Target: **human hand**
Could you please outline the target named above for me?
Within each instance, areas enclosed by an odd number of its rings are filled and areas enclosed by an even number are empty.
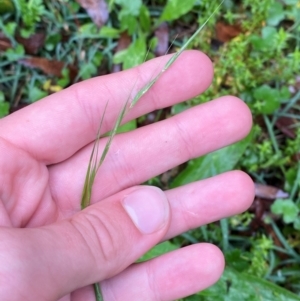
[[[104,120],[103,134],[111,129],[120,110],[135,84],[136,91],[148,81],[169,57],[164,57],[150,61],[137,68],[112,75],[92,79],[75,85],[0,120],[0,259],[0,300],[70,300],[75,301],[94,300],[93,283],[100,282],[105,301],[125,300],[172,300],[192,294],[213,284],[222,274],[224,263],[223,255],[215,246],[205,243],[195,244],[143,263],[135,264],[136,260],[157,243],[191,229],[244,211],[253,200],[253,183],[247,175],[238,171],[229,172],[215,177],[163,192],[157,188],[137,185],[186,161],[230,144],[242,138],[249,132],[251,125],[251,115],[246,105],[235,97],[227,96],[193,108],[169,119],[115,137],[110,150],[97,176],[94,186],[91,206],[80,212],[80,201],[87,165],[98,127],[107,99],[109,103]],[[213,76],[212,64],[206,56],[196,51],[189,51],[184,53],[153,87],[125,117],[127,121],[157,109],[167,107],[203,92],[209,85]],[[104,147],[107,137],[100,140],[100,150]]]

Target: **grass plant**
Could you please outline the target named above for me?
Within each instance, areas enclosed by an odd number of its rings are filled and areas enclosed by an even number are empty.
[[[83,189],[81,203],[81,208],[83,209],[90,205],[92,190],[95,178],[98,171],[104,161],[107,154],[109,150],[114,137],[116,134],[122,122],[125,115],[151,88],[160,78],[172,65],[179,57],[183,52],[199,34],[213,15],[218,11],[224,0],[221,1],[221,2],[213,12],[208,18],[197,30],[167,62],[161,71],[150,81],[143,87],[138,91],[130,102],[130,95],[125,102],[121,111],[118,116],[113,129],[110,133],[107,141],[103,151],[99,159],[98,160],[99,152],[99,143],[101,136],[101,128],[105,114],[106,106],[102,116],[95,141],[93,147],[87,169],[86,176]],[[103,299],[100,287],[97,282],[94,286],[96,301],[102,301]]]

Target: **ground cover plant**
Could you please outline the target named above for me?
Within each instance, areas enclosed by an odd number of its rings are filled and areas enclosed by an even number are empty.
[[[178,113],[190,107],[225,94],[232,94],[241,97],[251,108],[254,118],[252,134],[241,142],[200,158],[193,160],[178,168],[153,179],[148,183],[164,188],[174,187],[205,178],[237,167],[250,174],[256,184],[256,198],[250,210],[243,214],[189,232],[159,246],[145,255],[145,259],[185,245],[201,241],[213,242],[221,247],[227,259],[227,268],[221,281],[212,288],[186,299],[189,300],[300,300],[300,268],[299,241],[300,219],[299,215],[300,191],[300,81],[299,77],[300,55],[300,1],[291,0],[229,1],[224,2],[220,11],[212,17],[202,32],[188,47],[202,50],[210,56],[215,65],[215,79],[210,89],[202,95],[183,104],[152,113],[124,126],[121,130],[131,130]],[[96,1],[98,6],[87,6],[94,1],[77,1],[6,0],[0,3],[0,115],[4,116],[9,113],[80,80],[129,68],[155,56],[178,50],[208,17],[218,3],[191,0],[182,2],[174,0],[162,1]]]

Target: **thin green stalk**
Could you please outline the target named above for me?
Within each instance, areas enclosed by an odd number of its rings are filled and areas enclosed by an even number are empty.
[[[267,127],[268,132],[273,145],[274,149],[277,155],[280,151],[279,148],[276,138],[274,134],[273,126],[270,121],[268,117],[265,115],[263,115],[264,121]]]
[[[96,301],[104,301],[104,299],[103,299],[99,283],[96,283],[93,285],[96,299]]]
[[[291,191],[290,197],[293,201],[293,199],[297,197],[296,196],[297,191],[300,186],[300,162],[298,162],[298,165],[296,178],[294,182],[294,184]],[[296,203],[299,204],[300,199],[297,199]]]
[[[300,259],[300,256],[295,251],[289,244],[280,231],[276,224],[273,220],[270,221],[271,225],[276,235],[284,247],[288,252],[289,254],[298,260]]]
[[[229,245],[229,230],[228,219],[224,218],[226,219],[222,219],[220,222],[222,234],[223,251],[225,252],[228,251]]]

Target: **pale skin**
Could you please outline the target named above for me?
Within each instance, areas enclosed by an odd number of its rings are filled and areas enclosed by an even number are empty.
[[[232,96],[226,96],[198,106],[166,120],[115,137],[108,155],[96,178],[90,207],[80,212],[80,201],[87,165],[98,126],[107,100],[109,101],[102,132],[112,129],[115,120],[129,93],[133,94],[149,80],[167,62],[167,56],[146,63],[137,68],[116,74],[92,79],[75,85],[0,120],[0,284],[0,300],[49,300],[95,301],[92,284],[99,281],[105,301],[129,300],[164,301],[178,299],[209,287],[218,280],[224,270],[224,259],[220,250],[215,246],[205,243],[196,244],[140,264],[133,263],[144,253],[158,243],[193,228],[242,212],[248,208],[253,200],[254,188],[251,180],[244,172],[232,171],[215,177],[163,192],[158,189],[139,185],[147,180],[191,159],[223,147],[241,139],[250,131],[252,120],[249,110],[242,101]],[[195,51],[186,51],[153,87],[125,117],[127,121],[157,109],[167,107],[193,97],[208,88],[213,77],[213,69],[210,60],[202,53]],[[137,196],[134,201],[147,207],[140,219],[131,215],[126,203],[133,195]],[[100,148],[104,148],[105,138],[100,141]]]

